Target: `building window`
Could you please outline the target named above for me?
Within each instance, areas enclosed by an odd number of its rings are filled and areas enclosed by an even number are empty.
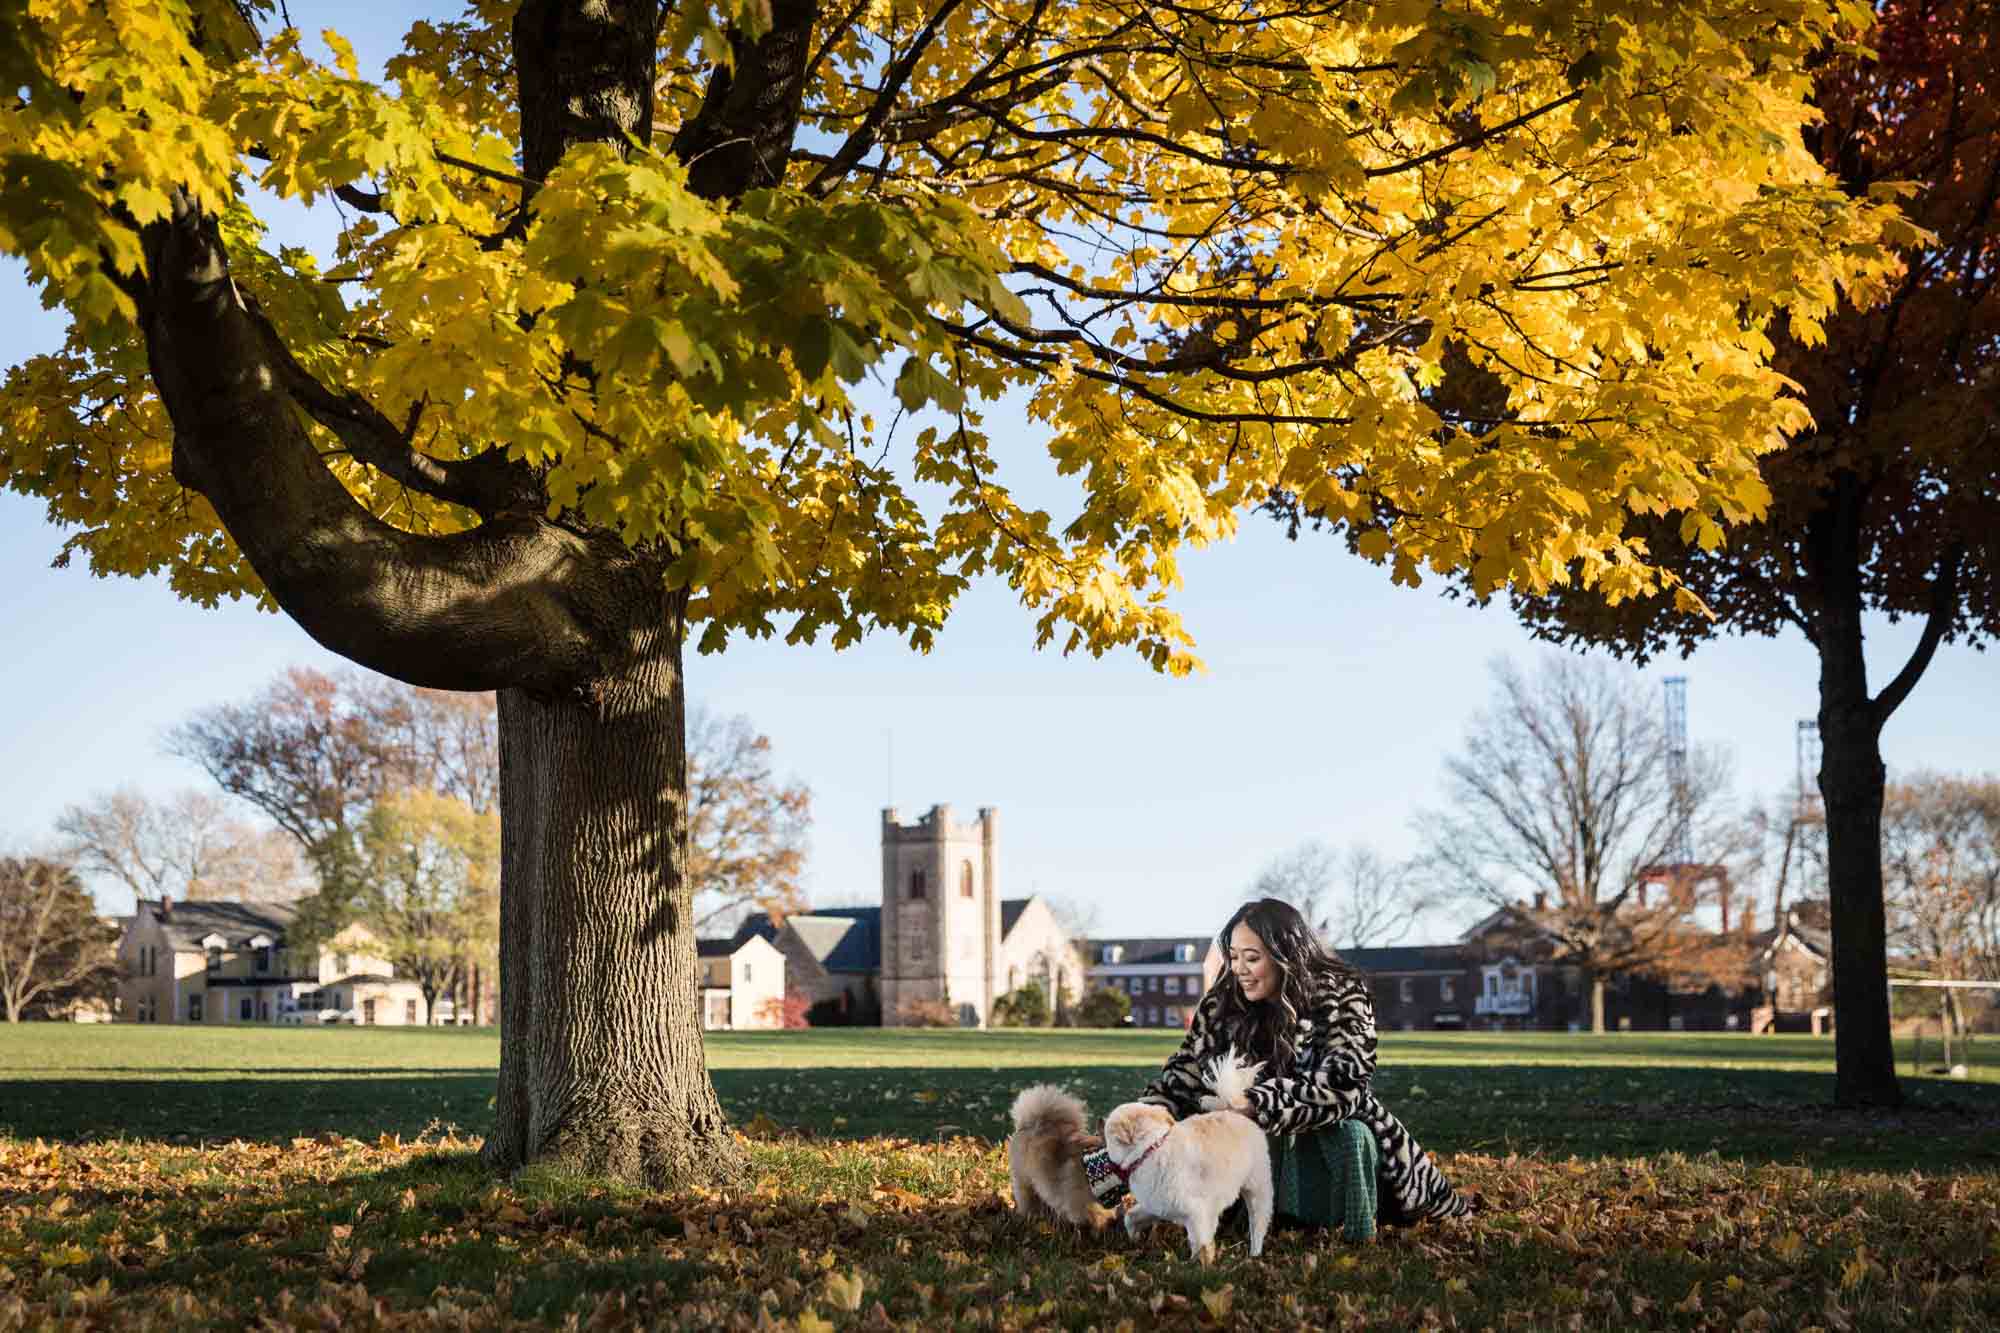
[[[974,897],[974,874],[972,866],[969,860],[962,863],[960,882],[960,894],[962,898],[970,899]]]
[[[258,949],[255,961],[255,971],[260,974],[267,974],[271,971],[272,950],[268,945]]]
[[[246,995],[239,1000],[239,1021],[251,1021],[254,1017],[254,1000]]]
[[[376,999],[372,997],[363,1001],[363,1024],[373,1025],[376,1021]]]
[[[1171,995],[1178,995],[1180,991],[1181,979],[1178,975],[1166,977],[1165,992]]]
[[[1409,1004],[1414,1003],[1414,978],[1405,977],[1400,979],[1399,992],[1400,1003]]]
[[[188,1020],[193,1023],[201,1023],[204,1019],[204,996],[200,994],[193,994],[188,997]]]
[[[414,1025],[418,1022],[417,1003],[413,998],[405,1001],[405,1025]]]
[[[1122,958],[1122,946],[1108,944],[1101,947],[1100,961],[1105,964],[1118,964]]]
[[[1148,990],[1157,993],[1161,990],[1161,977],[1155,976],[1148,979]]]
[[[1195,945],[1191,943],[1183,943],[1175,946],[1175,962],[1191,962],[1195,960]]]
[[[222,960],[222,950],[218,947],[212,946],[207,949],[206,959],[206,968],[209,973],[216,973],[221,970]]]
[[[1440,979],[1440,1000],[1447,1003],[1453,1002],[1455,997],[1454,978],[1445,977]]]
[[[925,872],[921,869],[916,869],[911,872],[909,884],[909,899],[914,900],[920,900],[926,897],[926,887]]]
[[[336,953],[335,958],[335,969],[338,974],[345,975],[349,972],[349,955],[345,953]]]
[[[1181,1010],[1177,1007],[1170,1006],[1165,1011],[1165,1022],[1171,1026],[1181,1026]]]
[[[1202,994],[1202,980],[1199,974],[1187,975],[1183,980],[1184,993],[1191,996]]]

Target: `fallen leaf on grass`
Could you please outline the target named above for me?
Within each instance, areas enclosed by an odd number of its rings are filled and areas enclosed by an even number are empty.
[[[849,1276],[830,1272],[826,1279],[826,1299],[837,1307],[849,1311],[857,1311],[860,1307],[864,1289],[864,1279],[861,1271],[857,1270]]]
[[[1233,1284],[1228,1284],[1217,1290],[1204,1289],[1201,1293],[1201,1300],[1211,1316],[1219,1322],[1228,1317],[1233,1303]]]

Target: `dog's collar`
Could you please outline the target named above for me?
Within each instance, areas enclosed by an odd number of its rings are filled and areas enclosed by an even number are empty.
[[[1106,1162],[1112,1172],[1129,1190],[1131,1177],[1160,1146],[1171,1133],[1171,1127],[1152,1143],[1134,1160],[1128,1165],[1121,1165],[1114,1161],[1110,1161],[1107,1154]]]

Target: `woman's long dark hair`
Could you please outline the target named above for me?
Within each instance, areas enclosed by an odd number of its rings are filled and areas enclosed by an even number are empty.
[[[1295,1054],[1299,1019],[1312,1013],[1321,990],[1334,982],[1357,975],[1354,969],[1329,950],[1295,907],[1281,899],[1263,898],[1243,904],[1223,927],[1218,942],[1226,957],[1237,926],[1246,924],[1263,942],[1266,954],[1278,971],[1278,983],[1269,999],[1254,1003],[1247,1000],[1228,963],[1215,984],[1222,1030],[1230,1042],[1248,1058],[1265,1060],[1265,1075],[1289,1074]]]

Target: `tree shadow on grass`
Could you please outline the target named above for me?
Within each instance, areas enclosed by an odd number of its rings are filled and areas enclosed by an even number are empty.
[[[1378,1094],[1431,1152],[1623,1159],[1671,1151],[1693,1156],[1711,1151],[1747,1162],[2000,1173],[2000,1085],[1906,1079],[1910,1105],[1898,1114],[1831,1111],[1832,1074],[1640,1065],[1480,1065],[1403,1065],[1379,1072]],[[0,1079],[0,1131],[18,1138],[76,1142],[112,1139],[286,1144],[333,1133],[370,1142],[385,1133],[410,1140],[441,1125],[477,1137],[490,1125],[495,1075],[462,1071],[354,1070],[317,1077]],[[1066,1084],[1086,1101],[1094,1119],[1141,1093],[1150,1071],[1128,1067],[1057,1067],[951,1068],[723,1069],[711,1075],[732,1121],[755,1132],[788,1131],[823,1140],[1000,1141],[1011,1131],[1008,1110],[1019,1089],[1039,1081]]]
[[[496,1077],[489,1073],[395,1071],[387,1074],[338,1070],[326,1077],[297,1077],[74,1079],[0,1079],[0,1132],[19,1138],[77,1142],[110,1139],[136,1139],[191,1143],[241,1141],[279,1144],[329,1134],[372,1140],[385,1133],[412,1139],[435,1125],[455,1126],[463,1133],[483,1133],[490,1120]]]

